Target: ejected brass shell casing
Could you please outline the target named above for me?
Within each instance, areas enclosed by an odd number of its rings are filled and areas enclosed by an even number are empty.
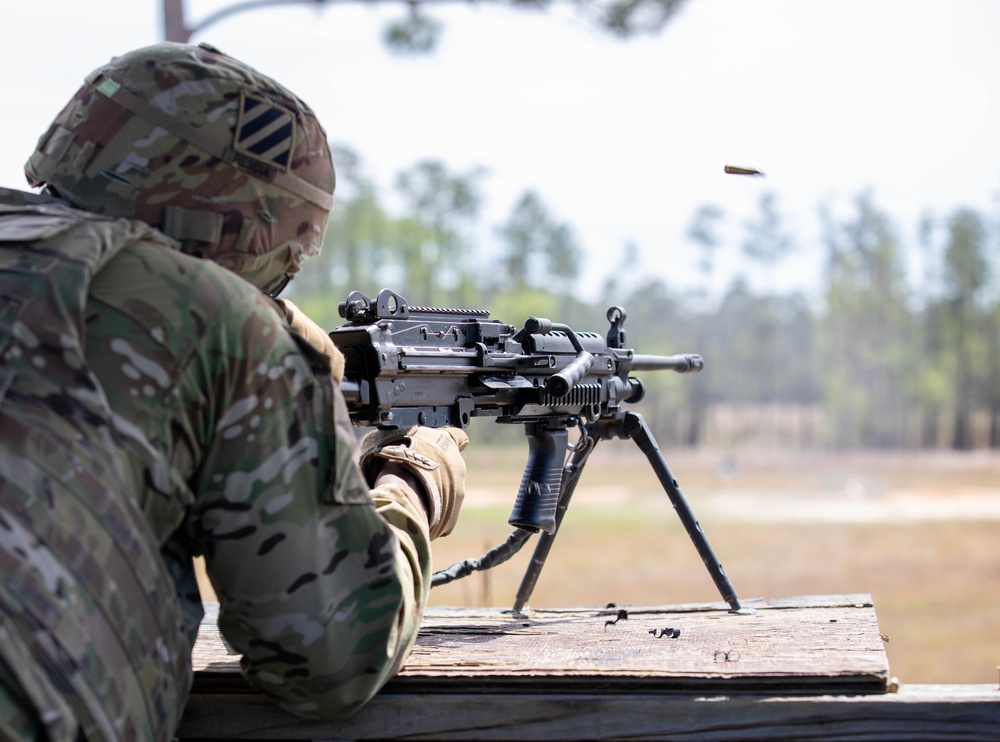
[[[765,174],[759,170],[754,168],[748,168],[731,165],[724,165],[724,172],[728,174],[758,176],[763,177]]]

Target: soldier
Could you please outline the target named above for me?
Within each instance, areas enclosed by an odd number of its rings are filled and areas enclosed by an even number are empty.
[[[360,459],[338,384],[343,362],[327,335],[277,295],[307,257],[319,251],[334,190],[334,173],[325,133],[308,107],[280,84],[210,47],[162,43],[127,54],[94,71],[44,134],[24,170],[37,193],[0,191],[0,737],[62,740],[171,739],[192,681],[190,654],[203,611],[191,559],[201,553],[220,603],[219,630],[238,652],[248,680],[299,715],[331,719],[352,714],[398,671],[414,641],[429,588],[430,540],[453,529],[464,492],[463,431],[422,429],[365,437]]]

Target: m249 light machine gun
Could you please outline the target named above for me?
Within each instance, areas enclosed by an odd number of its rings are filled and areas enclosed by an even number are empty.
[[[654,356],[638,354],[625,346],[625,310],[615,306],[607,311],[610,328],[605,338],[593,332],[575,332],[567,326],[531,316],[520,329],[489,317],[489,311],[410,306],[403,297],[384,288],[374,300],[359,292],[351,292],[339,308],[346,323],[329,333],[346,358],[342,388],[354,425],[405,429],[415,425],[467,427],[473,417],[494,417],[497,422],[523,424],[528,441],[528,457],[509,522],[515,529],[506,541],[479,558],[460,562],[435,574],[431,584],[436,586],[507,561],[535,533],[542,532],[516,595],[513,612],[518,615],[529,599],[588,458],[599,440],[632,439],[646,456],[721,595],[734,612],[741,608],[737,594],[671,473],[644,418],[622,408],[638,401],[644,396],[644,384],[631,373],[669,369],[681,373],[701,371],[704,363],[699,355]],[[579,429],[579,438],[571,444],[569,431]]]

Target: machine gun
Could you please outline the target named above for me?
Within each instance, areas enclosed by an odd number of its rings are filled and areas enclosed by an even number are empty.
[[[435,574],[431,584],[436,586],[507,561],[533,534],[541,532],[533,557],[516,595],[513,612],[518,615],[531,595],[589,454],[601,439],[633,439],[646,456],[724,600],[737,612],[741,607],[736,592],[673,477],[644,418],[622,407],[641,400],[646,388],[633,372],[671,370],[682,373],[701,371],[704,361],[696,354],[657,356],[637,354],[625,345],[625,310],[612,306],[606,314],[611,327],[605,337],[593,332],[574,332],[569,326],[531,316],[520,329],[489,317],[489,311],[410,306],[403,297],[384,288],[374,300],[355,290],[338,308],[346,323],[329,333],[345,357],[345,372],[341,387],[354,425],[404,429],[417,425],[467,427],[473,417],[493,417],[497,422],[523,424],[530,450],[509,522],[515,529],[506,541],[478,559],[465,560]],[[579,438],[571,444],[569,431],[579,429]]]

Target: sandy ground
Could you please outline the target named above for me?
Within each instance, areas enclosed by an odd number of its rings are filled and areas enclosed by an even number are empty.
[[[699,517],[709,520],[766,523],[907,523],[930,521],[1000,521],[1000,455],[991,452],[953,453],[881,453],[875,452],[815,453],[676,451],[666,456],[686,498]],[[574,496],[574,506],[616,504],[622,507],[654,508],[667,497],[645,459],[633,452],[599,451],[590,460]],[[484,469],[492,472],[499,464],[482,455],[469,462],[467,508],[490,507],[513,502],[520,479],[519,463],[502,462],[503,473],[483,476]],[[495,483],[498,477],[505,480],[500,487]]]

